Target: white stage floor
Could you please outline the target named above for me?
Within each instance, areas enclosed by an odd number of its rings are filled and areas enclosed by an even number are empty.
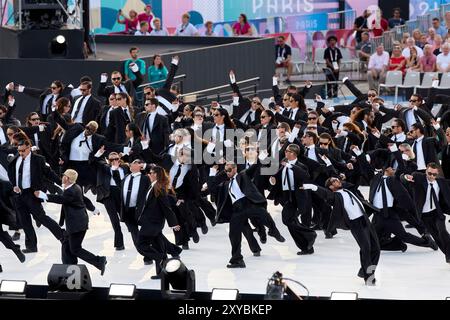
[[[181,258],[188,267],[196,272],[196,291],[210,291],[214,288],[238,288],[241,293],[265,293],[267,281],[275,271],[279,271],[285,276],[301,282],[309,289],[311,296],[329,296],[332,291],[341,291],[356,292],[363,298],[400,299],[434,299],[441,300],[450,295],[450,265],[445,262],[444,255],[439,251],[408,245],[408,249],[405,253],[391,252],[382,252],[379,265],[376,273],[377,283],[376,287],[366,287],[361,279],[356,276],[360,266],[358,248],[350,232],[341,230],[333,239],[325,239],[323,232],[319,232],[315,245],[315,254],[301,257],[296,254],[298,250],[281,220],[281,209],[270,204],[268,209],[287,241],[281,244],[269,236],[267,243],[262,245],[261,257],[253,257],[244,238],[242,249],[247,268],[243,269],[226,269],[231,249],[228,238],[228,224],[209,228],[208,235],[202,235],[199,244],[190,243],[190,249],[182,253]],[[83,246],[95,254],[106,255],[109,260],[103,278],[97,269],[88,264],[93,286],[109,287],[110,283],[135,283],[139,289],[160,289],[160,282],[149,278],[155,274],[155,266],[145,266],[141,256],[136,252],[125,226],[121,226],[124,233],[126,250],[118,252],[114,250],[112,229],[107,215],[103,206],[99,205],[102,214],[98,216],[90,216],[90,227]],[[35,254],[27,254],[27,261],[22,265],[11,252],[0,246],[0,262],[3,266],[4,272],[0,274],[0,279],[19,280],[27,280],[29,284],[46,285],[48,273],[53,263],[60,263],[60,245],[45,227],[37,228],[39,253]],[[45,204],[48,215],[58,221],[60,206],[55,204]],[[292,283],[292,288],[302,296],[306,292],[298,285]],[[170,229],[166,229],[165,235],[173,242],[173,235]],[[24,245],[23,233],[19,244]],[[363,188],[363,193],[367,194],[367,188]]]

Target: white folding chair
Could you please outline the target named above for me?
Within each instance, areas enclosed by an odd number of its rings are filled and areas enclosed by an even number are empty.
[[[353,58],[351,53],[350,49],[346,48],[340,48],[340,49],[342,56],[341,64],[343,65],[347,65],[350,64],[351,66],[351,70],[353,73],[354,69],[354,65],[356,64],[358,69],[359,60]]]
[[[316,48],[315,51],[314,62],[315,70],[319,73],[323,72],[322,71],[322,68],[319,66],[321,65],[325,65],[326,67],[326,62],[324,58],[324,56],[325,48]]]
[[[398,89],[414,88],[413,92],[415,93],[416,87],[420,85],[420,72],[416,71],[407,71],[406,74],[403,84],[397,86],[397,95],[398,97]],[[397,97],[396,98],[395,102],[396,100],[397,102]]]
[[[386,75],[386,80],[384,84],[379,84],[378,91],[381,96],[381,88],[395,88],[395,103],[397,103],[398,86],[403,84],[402,83],[403,79],[403,75],[401,71],[388,71]]]
[[[446,72],[448,73],[444,73],[442,76],[439,87],[441,89],[450,89],[450,72]]]
[[[304,66],[306,62],[306,57],[302,61],[300,54],[300,49],[298,48],[291,48],[292,53],[291,60],[292,63],[294,67],[298,73],[303,74],[304,68]],[[300,72],[300,65],[302,70]]]

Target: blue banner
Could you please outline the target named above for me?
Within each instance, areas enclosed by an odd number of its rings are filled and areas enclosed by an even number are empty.
[[[284,17],[285,23],[283,31],[293,32],[304,31],[308,31],[327,30],[328,17],[327,13],[319,13],[315,14]]]

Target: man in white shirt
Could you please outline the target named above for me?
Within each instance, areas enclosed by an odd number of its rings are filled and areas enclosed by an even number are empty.
[[[423,50],[419,47],[415,45],[415,39],[411,37],[406,40],[406,44],[407,46],[403,49],[402,54],[405,58],[409,58],[410,56],[410,48],[414,46],[417,52],[418,58],[420,58],[424,55]]]
[[[436,64],[437,66],[437,71],[443,73],[450,72],[450,53],[449,55],[450,49],[450,45],[449,43],[445,43],[442,47],[442,53],[437,56]]]
[[[154,18],[153,20],[154,28],[150,33],[151,36],[167,36],[169,35],[166,29],[161,27],[161,20],[158,18]]]
[[[186,13],[182,15],[182,24],[179,25],[176,29],[175,35],[178,36],[197,36],[199,35],[198,30],[188,21],[190,21],[190,17],[189,13]]]
[[[376,49],[376,53],[372,54],[369,60],[367,74],[369,85],[369,89],[373,89],[377,90],[380,83],[384,83],[386,75],[387,68],[389,64],[389,56],[388,52],[384,51],[384,45],[379,45]]]
[[[136,31],[134,35],[139,36],[148,36],[151,34],[147,31],[149,30],[149,25],[147,21],[142,21],[140,24],[140,29]]]

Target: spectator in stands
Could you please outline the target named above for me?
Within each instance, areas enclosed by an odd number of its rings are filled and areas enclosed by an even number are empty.
[[[415,41],[414,38],[411,37],[406,40],[406,44],[407,46],[403,49],[402,54],[405,58],[409,58],[411,48],[415,48],[418,56],[419,58],[423,56],[423,53],[422,49],[415,45]]]
[[[176,28],[175,35],[178,36],[197,36],[199,35],[198,31],[190,22],[190,14],[185,12],[182,16],[182,23]]]
[[[401,46],[397,45],[393,47],[393,51],[389,61],[389,71],[402,71],[403,75],[405,72],[405,65],[406,59],[401,54]]]
[[[161,27],[161,20],[158,18],[154,18],[153,21],[154,28],[150,33],[150,35],[155,36],[167,36],[169,35],[166,29]]]
[[[287,76],[286,83],[289,84],[291,83],[290,78],[292,74],[293,66],[291,59],[292,57],[292,51],[290,46],[285,43],[285,37],[280,35],[277,39],[277,44],[275,47],[276,58],[275,63],[277,68],[286,68],[287,72]]]
[[[237,22],[232,27],[234,37],[235,36],[252,36],[253,34],[251,26],[248,22],[247,17],[245,14],[241,13],[239,17]]]
[[[356,47],[354,48],[357,50],[357,54],[359,58],[360,62],[367,66],[369,60],[372,52],[372,44],[369,40],[370,36],[368,32],[363,32],[361,36],[361,42],[357,43]]]
[[[386,73],[389,63],[390,58],[388,52],[384,51],[384,47],[381,43],[376,49],[376,52],[370,57],[368,67],[368,71],[367,73],[369,85],[369,89],[373,89],[377,90],[379,83],[384,83],[386,75]]]
[[[422,33],[421,33],[420,29],[414,29],[412,35],[412,36],[414,39],[417,46],[419,42],[420,42]]]
[[[410,56],[406,58],[406,71],[418,71],[420,70],[420,66],[419,61],[420,59],[418,55],[417,51],[415,47],[411,47],[410,50]]]
[[[207,36],[217,36],[214,31],[213,28],[213,22],[211,21],[207,21],[204,25],[206,29],[204,35]]]
[[[145,21],[141,21],[143,22],[140,22],[140,29],[137,31],[135,33],[136,36],[148,36],[150,35],[149,28],[149,23]]]
[[[153,63],[148,69],[148,79],[150,83],[157,81],[163,80],[167,79],[168,71],[163,62],[160,55],[155,55],[153,58]],[[155,84],[151,84],[152,87],[156,89],[161,87],[165,84],[163,82]]]
[[[442,53],[437,56],[437,62],[436,60],[437,67],[437,71],[440,72],[444,73],[446,72],[450,72],[450,53],[449,55],[450,48],[450,44],[445,42],[442,46]]]
[[[367,24],[367,19],[370,15],[370,11],[366,9],[361,16],[357,17],[354,22],[354,31],[356,31],[356,33],[355,38],[357,43],[361,42],[362,40],[362,33],[364,32],[368,32],[369,30]]]
[[[448,32],[448,31],[450,28],[450,11],[447,11],[445,14],[445,26],[447,30],[447,34]]]
[[[435,72],[436,70],[436,61],[437,61],[436,57],[433,53],[433,47],[431,44],[427,44],[424,48],[424,56],[420,58],[420,72]]]
[[[422,34],[420,40],[418,44],[417,42],[418,47],[420,47],[423,51],[423,47],[424,48],[427,43],[428,45],[427,36],[426,34]]]
[[[138,20],[140,23],[145,21],[146,22],[148,23],[149,27],[149,32],[153,31],[152,30],[152,20],[154,19],[154,15],[152,12],[152,6],[149,4],[147,4],[144,9],[144,12],[138,15]]]
[[[389,24],[387,20],[383,17],[383,14],[381,10],[379,10],[379,18],[373,20],[372,23],[372,30],[373,34],[375,37],[382,36],[384,32],[385,30],[386,32],[389,28]]]
[[[393,28],[396,26],[403,25],[405,24],[405,20],[401,18],[401,13],[400,8],[394,8],[393,13],[393,17],[389,19],[389,28]]]
[[[133,73],[130,67],[130,63],[135,63],[138,67],[141,74],[145,76],[146,70],[146,65],[145,61],[139,58],[138,57],[139,53],[139,49],[137,47],[133,47],[129,49],[130,56],[131,58],[125,61],[124,64],[124,71],[123,73],[125,77],[125,81],[129,79],[133,81],[136,80],[136,76]]]
[[[129,17],[126,17],[122,12],[122,10],[119,10],[117,17],[117,23],[126,25],[125,26],[125,30],[123,32],[119,32],[117,33],[126,34],[134,34],[137,30],[138,23],[137,12],[134,10],[130,10],[129,13]],[[124,19],[122,20],[119,18],[123,17]]]
[[[442,26],[439,18],[433,18],[432,23],[433,29],[435,30],[436,34],[441,36],[443,40],[446,36],[448,31],[444,26]]]
[[[404,33],[402,37],[401,44],[402,50],[406,48],[407,46],[407,39],[410,38],[410,34],[408,33]]]
[[[342,59],[342,55],[340,49],[336,47],[337,37],[333,35],[333,36],[328,37],[327,42],[328,46],[324,52],[324,59],[328,68],[330,69],[331,73],[326,73],[327,81],[338,81],[339,79],[340,64]],[[328,86],[328,97],[337,97],[338,93],[338,87],[336,83],[332,85]]]
[[[436,32],[434,28],[429,28],[428,32],[427,43],[432,45],[433,47],[435,44],[435,42]]]
[[[442,51],[441,52],[442,38],[440,35],[436,35],[434,40],[433,53],[435,56],[439,55]]]

